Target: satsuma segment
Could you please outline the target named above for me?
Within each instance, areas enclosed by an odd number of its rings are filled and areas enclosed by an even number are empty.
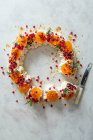
[[[73,61],[69,59],[69,60],[65,62],[65,63],[61,65],[61,69],[60,67],[62,73],[65,74],[69,75],[72,74],[73,70],[72,66],[73,68]]]
[[[19,80],[19,77],[22,75],[18,72],[13,72],[9,74],[9,76],[16,84]]]
[[[47,93],[47,100],[50,101],[54,101],[58,100],[58,96],[59,98],[57,91],[53,90],[49,90]]]
[[[70,91],[66,94],[63,94],[62,97],[66,100],[72,99],[75,95],[72,91]]]
[[[71,52],[72,50],[72,43],[71,42],[67,40],[66,42],[65,40],[65,50]]]
[[[27,93],[31,85],[31,83],[27,83],[25,82],[20,85],[18,87],[21,93]]]
[[[41,88],[37,87],[33,87],[29,92],[30,96],[31,94],[32,99],[37,100],[39,100],[42,96],[43,92],[42,92]]]
[[[37,32],[35,36],[35,38],[36,42],[41,43],[43,43],[46,39],[46,35],[42,32]]]
[[[26,46],[27,42],[27,37],[22,35],[18,35],[20,36],[16,38],[16,40],[19,45]]]
[[[54,45],[58,45],[60,41],[60,39],[58,35],[54,35],[54,34],[50,36],[50,41],[49,42]]]

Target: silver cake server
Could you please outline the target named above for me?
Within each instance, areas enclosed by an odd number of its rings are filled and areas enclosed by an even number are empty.
[[[78,104],[83,93],[83,91],[85,87],[88,76],[90,71],[92,67],[92,63],[89,63],[83,75],[80,86],[78,94],[75,100],[75,104]]]

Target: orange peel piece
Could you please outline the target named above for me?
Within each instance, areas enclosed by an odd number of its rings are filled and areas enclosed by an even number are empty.
[[[54,101],[58,100],[58,96],[59,98],[57,91],[53,90],[49,90],[47,93],[47,100],[50,101]]]

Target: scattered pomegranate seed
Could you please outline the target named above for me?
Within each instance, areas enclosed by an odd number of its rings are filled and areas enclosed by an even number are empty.
[[[62,80],[58,79],[59,82]]]
[[[43,86],[40,85],[39,87],[41,88]]]
[[[16,103],[18,103],[18,100],[16,100]]]
[[[35,28],[35,26],[32,27]]]
[[[2,74],[5,75],[5,73],[6,72],[2,71]]]
[[[70,35],[73,35],[73,32],[70,32]]]
[[[36,79],[37,82],[39,82],[39,79]]]
[[[43,109],[45,109],[45,106],[43,106]]]
[[[76,80],[79,78],[75,77]]]
[[[55,53],[51,52],[51,56],[52,55]]]
[[[9,56],[9,53],[7,53],[7,56]]]
[[[15,94],[15,91],[12,91],[13,94]]]
[[[84,67],[82,66],[84,65],[80,64],[81,67]]]
[[[1,65],[1,69],[3,70],[4,69]]]
[[[57,69],[58,67],[58,65],[54,65],[56,66]]]
[[[58,99],[61,100],[61,97]]]
[[[49,80],[49,77],[47,77],[47,80]]]
[[[52,66],[50,66],[50,69],[52,69]]]
[[[58,63],[58,60],[54,61],[57,63]]]
[[[28,25],[26,25],[26,28],[28,28]]]
[[[74,43],[76,40],[77,39],[73,39]]]
[[[48,89],[51,90],[51,87]]]
[[[37,76],[38,79],[41,77]]]
[[[77,37],[77,34],[74,34],[74,37]]]
[[[52,87],[55,89],[55,86]]]
[[[53,107],[52,103],[50,106],[51,107]]]
[[[40,81],[40,84],[42,84],[42,81]]]
[[[12,85],[15,83],[11,82],[11,86]]]

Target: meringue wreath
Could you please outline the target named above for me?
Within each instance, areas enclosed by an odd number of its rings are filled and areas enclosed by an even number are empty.
[[[60,99],[67,100],[71,99],[77,95],[77,93],[78,87],[69,82],[66,81],[62,82],[62,86],[61,90],[56,90],[56,86],[55,88],[49,88],[48,90],[44,91],[42,88],[42,86],[36,86],[33,84],[33,80],[29,74],[25,71],[23,64],[25,57],[25,56],[29,50],[34,49],[40,46],[44,46],[44,44],[47,48],[47,45],[56,49],[58,52],[60,56],[59,57],[63,56],[62,57],[63,60],[64,58],[64,63],[63,63],[59,66],[58,67],[59,71],[62,75],[71,76],[75,74],[78,69],[75,65],[77,62],[75,58],[75,55],[72,47],[72,43],[71,40],[67,39],[64,38],[61,33],[59,34],[60,27],[59,29],[58,27],[56,31],[54,31],[50,28],[49,28],[45,30],[38,29],[33,30],[37,27],[33,27],[32,31],[31,29],[27,34],[27,32],[23,32],[18,35],[14,43],[10,53],[9,58],[8,72],[9,76],[12,80],[17,86],[20,92],[25,94],[26,100],[31,103],[39,103],[43,101],[52,102],[54,102]],[[39,80],[39,76],[37,79]]]

